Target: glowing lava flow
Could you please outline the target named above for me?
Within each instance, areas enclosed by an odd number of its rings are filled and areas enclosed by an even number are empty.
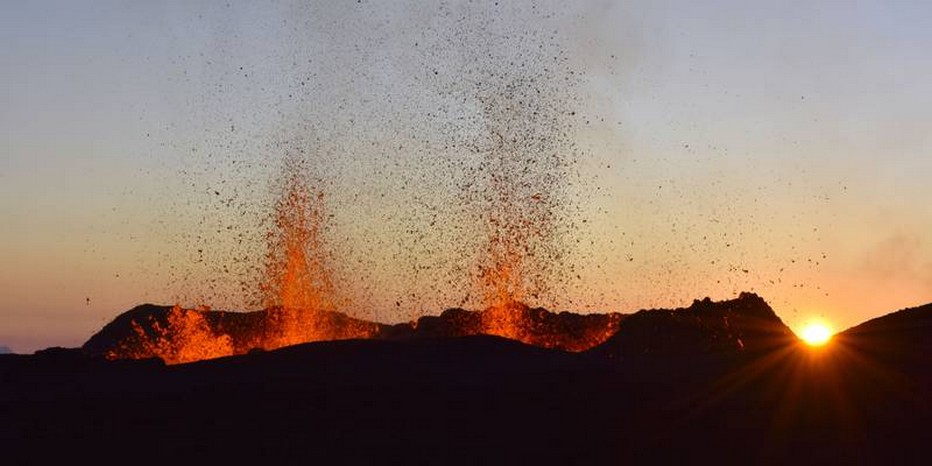
[[[572,226],[572,195],[570,191],[577,151],[573,141],[574,91],[575,76],[560,45],[540,43],[532,49],[507,49],[486,32],[491,28],[502,27],[505,34],[536,36],[536,31],[514,32],[493,18],[479,16],[464,23],[465,29],[456,31],[464,38],[450,43],[451,47],[475,59],[452,74],[455,78],[445,83],[443,89],[464,106],[452,116],[458,125],[451,147],[464,152],[451,163],[463,174],[460,196],[469,213],[467,221],[477,229],[469,228],[467,236],[476,235],[478,254],[474,258],[470,296],[480,299],[483,307],[482,325],[484,333],[530,342],[538,330],[526,312],[526,304],[536,305],[563,284],[564,260],[568,246],[565,234]]]
[[[262,346],[268,349],[314,341],[350,338],[369,338],[373,331],[368,327],[335,320],[338,301],[332,281],[332,273],[328,263],[329,255],[323,235],[325,217],[325,195],[321,190],[310,187],[305,161],[286,157],[284,181],[280,198],[275,207],[275,223],[268,235],[267,271],[263,290],[269,314],[265,340]]]
[[[286,155],[280,195],[274,206],[273,222],[267,234],[266,269],[260,287],[266,309],[264,317],[246,329],[229,329],[215,319],[209,322],[205,312],[174,307],[163,317],[150,317],[144,322],[131,321],[132,335],[106,356],[111,359],[160,357],[168,364],[184,363],[242,353],[254,348],[273,349],[296,344],[325,340],[372,337],[378,330],[378,325],[350,318],[336,312],[338,305],[328,264],[329,252],[323,238],[325,197],[322,191],[311,187],[305,161]],[[238,335],[235,343],[230,330]]]
[[[520,340],[524,332],[524,323],[517,308],[524,297],[522,279],[523,256],[520,252],[528,239],[530,223],[521,220],[519,211],[513,208],[516,202],[513,188],[507,184],[509,180],[503,179],[504,173],[492,173],[494,199],[489,209],[487,221],[488,237],[486,264],[480,268],[479,278],[486,309],[482,317],[483,332],[490,334]]]
[[[288,174],[281,197],[276,205],[275,228],[268,233],[269,245],[266,280],[263,285],[267,307],[270,311],[266,348],[273,348],[310,341],[329,339],[321,318],[321,313],[333,310],[333,290],[329,272],[326,266],[321,239],[321,232],[324,203],[324,193],[306,187],[303,174],[299,171]]]
[[[489,174],[487,180],[489,188],[481,205],[486,238],[475,285],[480,289],[485,310],[482,314],[483,333],[517,340],[530,344],[537,344],[536,330],[527,312],[526,302],[539,299],[541,293],[547,291],[550,272],[559,259],[558,243],[554,237],[557,205],[558,201],[547,184],[545,176],[534,177],[534,166],[543,165],[527,147],[532,145],[520,139],[527,136],[511,136],[508,141],[496,135],[499,143],[484,156]]]
[[[176,364],[216,358],[234,354],[234,348],[230,336],[214,332],[200,311],[184,309],[176,305],[168,313],[164,324],[154,320],[148,327],[148,331],[135,321],[131,322],[134,334],[134,341],[124,343],[119,352],[114,352],[107,355],[108,359],[125,358],[140,358],[159,357],[168,364]]]

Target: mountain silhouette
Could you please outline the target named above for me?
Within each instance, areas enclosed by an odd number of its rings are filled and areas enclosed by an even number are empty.
[[[399,340],[429,338],[445,338],[486,334],[484,323],[493,310],[471,311],[460,309],[448,309],[438,316],[423,316],[415,321],[391,325],[357,319],[338,312],[320,312],[315,315],[319,327],[325,329],[330,340],[356,339]],[[520,323],[517,339],[535,346],[573,351],[583,351],[601,343],[615,333],[624,315],[616,313],[583,315],[568,312],[554,313],[542,308],[533,308],[517,303],[507,309],[514,321]],[[118,316],[90,338],[82,347],[88,355],[115,358],[134,358],[159,356],[152,352],[140,351],[140,339],[151,339],[157,337],[160,329],[170,328],[170,314],[176,307],[145,304],[136,307]],[[233,312],[205,310],[183,310],[203,317],[211,335],[229,337],[233,354],[243,354],[262,346],[263,337],[273,331],[273,311]]]
[[[763,299],[752,293],[741,293],[737,299],[718,302],[713,302],[708,298],[694,301],[690,307],[673,310],[654,309],[640,311],[626,318],[615,335],[590,351],[594,355],[610,358],[692,355],[706,353],[747,351],[754,352],[788,344],[796,339],[793,333],[779,318]]]
[[[748,294],[725,302],[698,301],[686,309],[642,311],[623,320],[615,336],[589,351],[568,353],[493,336],[423,336],[317,342],[188,364],[168,365],[157,359],[110,360],[82,349],[53,348],[30,355],[0,355],[0,441],[9,464],[48,463],[91,457],[97,465],[134,460],[158,464],[199,461],[240,463],[415,464],[926,464],[932,435],[932,373],[928,348],[932,305],[897,312],[849,329],[821,348],[810,348],[791,336],[760,297]],[[476,318],[456,310],[423,323],[439,334],[449,320]],[[135,317],[160,310],[142,308]]]
[[[923,306],[906,309],[867,321],[833,336],[833,344],[839,348],[837,358],[853,359],[862,366],[868,365],[873,371],[876,378],[898,379],[900,373],[905,372],[915,373],[932,387],[932,303]],[[932,407],[932,390],[926,394]],[[913,387],[902,387],[904,391],[911,392]],[[903,384],[909,385],[914,382],[910,381]]]
[[[890,356],[928,361],[932,359],[924,356],[932,354],[932,303],[923,306],[906,309],[873,319],[846,330],[834,338],[842,343],[863,346],[864,351]]]
[[[85,352],[93,356],[106,356],[114,358],[137,358],[141,356],[157,356],[153,354],[139,354],[139,340],[156,336],[158,329],[170,328],[170,313],[177,307],[144,304],[122,313],[91,337],[82,347]],[[205,310],[182,310],[201,316],[212,334],[230,337],[233,354],[244,354],[260,346],[268,333],[273,330],[272,321],[275,309],[249,312],[236,312]],[[378,335],[388,330],[389,326],[353,318],[342,313],[334,312],[321,312],[316,315],[317,324],[326,329],[333,339],[365,338],[370,335]]]
[[[0,345],[0,354],[11,354],[13,353],[12,349],[7,346],[4,345]]]

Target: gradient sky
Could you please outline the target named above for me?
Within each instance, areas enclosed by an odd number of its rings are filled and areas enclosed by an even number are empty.
[[[117,314],[143,302],[244,308],[243,298],[230,291],[242,282],[243,255],[261,256],[262,221],[268,206],[269,180],[275,176],[276,141],[322,138],[320,175],[332,193],[334,253],[357,315],[386,321],[403,320],[458,304],[457,291],[440,291],[430,276],[409,276],[409,265],[456,259],[411,245],[410,230],[427,231],[426,221],[437,209],[418,205],[426,198],[441,201],[449,195],[428,162],[402,149],[428,123],[420,113],[433,99],[415,79],[431,62],[411,44],[443,34],[443,11],[492,17],[499,27],[554,31],[583,80],[574,92],[587,120],[572,136],[583,153],[578,176],[579,243],[571,258],[581,276],[541,305],[562,310],[632,312],[642,308],[684,306],[696,298],[728,299],[744,289],[760,293],[792,328],[819,316],[839,330],[894,310],[932,301],[932,137],[927,125],[932,119],[932,5],[918,1],[773,2],[767,1],[636,1],[540,2],[535,9],[457,2],[206,2],[10,1],[0,4],[0,269],[0,343],[22,353],[53,345],[77,346]],[[439,233],[424,240],[441,244],[448,238]]]

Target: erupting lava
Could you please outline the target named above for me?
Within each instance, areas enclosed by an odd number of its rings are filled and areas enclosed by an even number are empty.
[[[463,225],[460,240],[471,249],[462,248],[464,262],[468,263],[471,285],[465,302],[482,307],[481,332],[526,342],[539,341],[539,331],[526,310],[555,298],[556,288],[565,284],[567,241],[574,226],[575,191],[572,185],[579,153],[575,139],[578,76],[562,43],[552,34],[536,27],[518,28],[495,13],[463,7],[464,16],[444,25],[449,31],[438,31],[438,40],[430,43],[429,56],[442,63],[456,56],[449,66],[433,70],[426,80],[442,99],[438,114],[448,117],[443,129],[443,145],[439,150],[458,182]]]
[[[266,273],[260,286],[266,311],[262,320],[254,323],[252,329],[226,329],[220,324],[208,322],[203,311],[186,309],[176,306],[162,319],[151,317],[144,323],[132,321],[133,335],[107,354],[110,359],[159,357],[170,364],[215,358],[244,352],[254,348],[271,349],[313,341],[371,337],[377,327],[336,314],[338,303],[331,278],[326,245],[322,237],[324,222],[324,192],[312,187],[306,160],[288,152],[285,157],[281,189],[274,211],[272,224],[267,234]],[[245,342],[239,337],[234,344],[229,331],[247,335]]]
[[[445,29],[427,49],[440,64],[456,57],[449,68],[432,69],[426,80],[440,98],[439,120],[444,144],[429,161],[453,169],[449,174],[458,184],[461,217],[451,228],[461,234],[450,243],[466,267],[454,266],[458,277],[450,283],[465,279],[470,287],[463,301],[483,306],[477,313],[449,314],[451,327],[436,334],[463,335],[482,333],[518,340],[529,344],[580,352],[602,342],[614,333],[621,316],[587,319],[576,316],[555,316],[535,306],[551,297],[566,270],[566,233],[574,229],[572,180],[578,154],[574,139],[575,104],[574,87],[578,80],[565,51],[556,39],[545,40],[538,30],[514,31],[512,25],[486,13],[449,25],[455,32],[451,37]],[[326,199],[318,175],[327,171],[305,146],[290,141],[282,146],[287,147],[266,241],[265,270],[258,287],[264,312],[243,329],[222,320],[209,320],[213,327],[197,323],[197,311],[175,311],[169,325],[149,332],[136,331],[139,340],[156,333],[154,341],[142,345],[128,357],[163,356],[169,363],[190,360],[182,348],[203,340],[207,353],[244,352],[257,347],[268,349],[314,341],[353,338],[394,338],[398,335],[431,334],[413,327],[386,327],[352,318],[339,312],[349,307],[335,293],[330,253],[325,237]],[[502,37],[511,37],[532,47],[503,47]],[[223,337],[233,336],[233,348]]]
[[[482,319],[483,331],[488,334],[524,341],[525,326],[517,307],[525,299],[526,285],[523,281],[525,259],[529,253],[529,243],[540,238],[541,226],[528,216],[527,204],[540,200],[539,193],[530,199],[522,199],[518,191],[520,186],[512,175],[514,167],[509,167],[503,141],[499,136],[499,142],[488,161],[493,163],[489,180],[491,188],[486,206],[487,249],[478,277],[486,310]]]
[[[486,310],[483,315],[483,329],[486,333],[531,343],[533,331],[519,309],[522,303],[539,300],[548,292],[558,274],[563,252],[559,229],[566,224],[566,191],[573,162],[574,146],[566,136],[571,125],[565,118],[567,103],[558,97],[561,93],[551,91],[545,80],[525,75],[523,71],[486,70],[481,74],[483,86],[474,93],[485,135],[470,145],[479,163],[476,170],[472,172],[464,195],[482,227],[484,238],[474,281]],[[527,65],[540,57],[516,57]]]
[[[315,341],[354,338],[371,338],[374,331],[372,326],[360,324],[353,320],[337,318],[337,310],[342,304],[334,289],[329,253],[323,234],[325,225],[325,196],[322,190],[314,187],[309,160],[303,157],[304,151],[286,153],[280,195],[275,205],[274,223],[267,235],[266,273],[262,289],[268,313],[264,338],[260,346],[269,349]]]
[[[502,170],[493,170],[490,179],[492,186],[490,203],[486,206],[487,248],[479,268],[478,285],[482,291],[485,308],[482,318],[483,333],[495,335],[530,343],[532,337],[529,333],[528,325],[521,310],[523,302],[534,293],[528,268],[535,252],[539,252],[541,243],[548,239],[545,233],[549,231],[550,212],[545,211],[549,207],[541,204],[541,193],[521,193],[522,185],[508,174],[514,167],[501,166]]]
[[[267,273],[262,288],[265,295],[266,305],[270,312],[266,340],[263,345],[267,349],[332,338],[322,314],[334,310],[335,302],[332,282],[321,237],[324,215],[324,192],[310,187],[304,164],[295,159],[289,157],[286,161],[286,172],[281,195],[275,207],[275,226],[268,234]]]
[[[130,322],[136,337],[129,341],[124,341],[120,351],[107,354],[108,358],[113,359],[125,357],[138,358],[159,357],[169,364],[183,363],[232,355],[234,350],[230,336],[213,332],[201,311],[184,309],[177,305],[168,312],[165,323],[154,321],[148,326],[148,330],[135,321]]]

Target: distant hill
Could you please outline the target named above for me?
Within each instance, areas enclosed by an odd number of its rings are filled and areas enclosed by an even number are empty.
[[[7,346],[0,345],[0,354],[11,354],[13,353],[12,349]]]
[[[864,355],[869,355],[873,359],[882,361],[886,365],[912,365],[920,364],[932,371],[932,304],[905,309],[870,320],[846,330],[834,336],[832,340],[849,351]],[[928,374],[932,378],[932,372]]]
[[[872,319],[848,329],[838,335],[843,338],[894,338],[905,345],[932,346],[932,304],[927,304],[923,306],[905,309]]]
[[[752,293],[741,293],[737,299],[715,302],[707,298],[695,301],[690,307],[673,310],[654,309],[640,311],[626,318],[616,334],[600,345],[590,350],[593,355],[609,358],[625,358],[690,355],[729,352],[756,352],[791,343],[796,340],[794,333],[786,326],[763,299]]]
[[[413,322],[390,325],[357,319],[338,312],[316,313],[315,328],[322,329],[328,340],[360,339],[401,340],[432,338],[448,338],[487,334],[502,336],[535,346],[575,352],[586,351],[592,356],[609,359],[720,353],[755,352],[796,341],[796,337],[763,299],[753,293],[742,293],[737,299],[715,302],[708,298],[697,300],[688,308],[643,310],[631,315],[614,313],[582,315],[568,312],[554,313],[542,308],[533,308],[517,303],[505,309],[489,309],[477,312],[454,308],[446,310],[438,316],[424,316]],[[269,349],[281,346],[267,344],[275,330],[273,324],[277,310],[238,312],[191,310],[146,304],[121,314],[85,343],[82,348],[87,354],[115,359],[161,357],[171,364],[245,353],[257,348]],[[314,340],[310,337],[290,344]]]

